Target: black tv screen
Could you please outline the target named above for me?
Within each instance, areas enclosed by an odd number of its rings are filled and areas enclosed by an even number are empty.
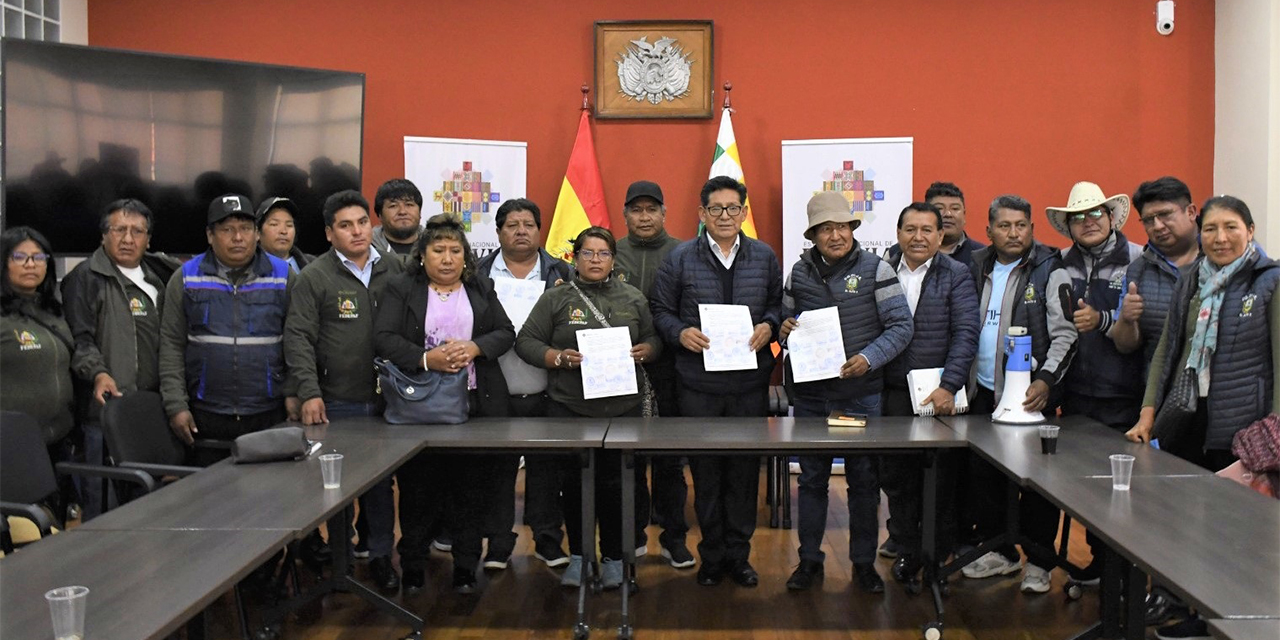
[[[0,48],[3,70],[3,175],[5,227],[28,224],[46,234],[58,255],[90,254],[100,245],[99,219],[105,205],[119,198],[135,198],[147,204],[154,214],[151,249],[189,255],[206,249],[205,223],[208,203],[226,192],[246,195],[256,204],[267,197],[288,196],[300,206],[296,245],[312,254],[327,249],[320,207],[327,196],[342,189],[360,189],[364,85],[364,74],[169,56],[4,38]]]

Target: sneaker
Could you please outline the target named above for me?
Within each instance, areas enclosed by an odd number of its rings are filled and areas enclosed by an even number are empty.
[[[963,568],[962,573],[966,578],[977,579],[1001,575],[1006,575],[1014,573],[1021,569],[1021,563],[1017,561],[1008,559],[1001,554],[993,551],[987,553]]]
[[[561,586],[576,588],[581,586],[583,569],[583,557],[579,555],[573,555],[569,557],[568,565],[562,575]]]
[[[451,539],[446,536],[442,536],[433,540],[430,546],[435,550],[444,553],[450,553],[453,545]]]
[[[897,558],[901,554],[902,550],[895,540],[891,536],[878,548],[878,554],[882,557],[893,559]]]
[[[1206,622],[1198,616],[1193,616],[1178,623],[1157,629],[1155,633],[1156,638],[1163,640],[1211,640],[1211,636],[1208,631]]]
[[[536,558],[542,561],[549,567],[554,568],[564,566],[570,564],[570,558],[563,550],[559,544],[546,541],[540,541],[535,544],[535,549],[534,554]]]
[[[668,560],[673,568],[682,569],[691,568],[696,565],[696,560],[683,542],[680,542],[662,546],[661,553],[662,557]]]
[[[1101,562],[1100,558],[1094,558],[1086,567],[1078,569],[1069,570],[1069,574],[1071,579],[1083,586],[1087,586],[1091,587],[1100,585],[1101,569]]]
[[[504,549],[490,549],[486,554],[483,560],[483,568],[486,570],[506,570],[513,551]]]
[[[601,564],[601,584],[604,590],[609,590],[616,589],[622,586],[623,578],[623,561],[604,558]]]
[[[647,555],[647,545],[641,545],[636,548],[634,554],[635,558],[638,559]]]
[[[357,559],[367,559],[371,556],[366,541],[363,539],[359,539],[354,546],[353,557]]]
[[[1161,588],[1156,587],[1146,597],[1144,618],[1145,626],[1158,626],[1177,618],[1184,618],[1190,615],[1186,607],[1171,594]]]
[[[1020,588],[1023,593],[1047,593],[1050,589],[1050,572],[1033,564],[1028,563],[1025,568],[1023,577]]]

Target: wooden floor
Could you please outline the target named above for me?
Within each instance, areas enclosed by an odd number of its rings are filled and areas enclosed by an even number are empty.
[[[731,639],[808,640],[843,638],[909,639],[921,637],[920,626],[934,617],[929,596],[909,596],[889,578],[890,561],[880,557],[876,564],[888,587],[883,595],[864,594],[851,585],[852,568],[848,558],[847,503],[843,476],[833,476],[826,539],[826,579],[819,589],[801,593],[787,592],[785,582],[798,561],[796,530],[769,529],[766,509],[761,505],[751,560],[761,575],[760,587],[745,590],[728,581],[714,588],[696,585],[695,569],[673,570],[659,554],[657,527],[649,529],[649,555],[639,561],[640,592],[632,599],[635,634],[639,640]],[[571,638],[577,591],[559,587],[559,573],[534,558],[527,528],[523,528],[509,569],[482,577],[480,594],[461,597],[450,592],[451,564],[448,555],[433,551],[424,591],[413,598],[394,598],[427,620],[426,638],[461,639]],[[946,600],[946,640],[1067,638],[1097,621],[1097,589],[1089,589],[1079,601],[1068,601],[1061,588],[1066,576],[1055,570],[1050,594],[1028,596],[1019,592],[1020,575],[971,581],[956,575]],[[289,621],[283,637],[301,640],[364,640],[402,637],[408,629],[352,595],[329,596],[322,604]],[[615,590],[589,600],[589,618],[593,639],[616,638],[620,597]],[[223,597],[210,609],[213,638],[237,638],[231,597]],[[1090,553],[1078,524],[1072,530],[1070,560],[1085,565]],[[690,549],[695,551],[699,533],[692,513],[692,493],[689,500]],[[366,562],[357,562],[356,576],[366,576]],[[883,500],[881,504],[881,541],[885,536]]]

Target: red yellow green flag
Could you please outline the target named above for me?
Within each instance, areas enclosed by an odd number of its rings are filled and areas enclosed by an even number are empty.
[[[745,181],[731,119],[731,109],[725,108],[722,112],[722,117],[716,143],[716,147],[710,171],[709,179],[719,176],[727,176],[735,179],[745,185]],[[749,238],[758,238],[753,218],[749,208],[749,196],[746,202],[742,203],[748,207],[748,214],[742,225],[742,230]]]
[[[576,138],[559,194],[546,243],[546,250],[552,255],[563,260],[572,261],[572,243],[579,233],[592,225],[609,228],[609,217],[604,198],[602,181],[587,112],[583,110]]]

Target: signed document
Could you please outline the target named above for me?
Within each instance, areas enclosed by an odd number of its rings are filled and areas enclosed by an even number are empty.
[[[756,355],[750,348],[750,342],[754,329],[748,307],[743,305],[702,304],[699,307],[701,330],[710,340],[710,347],[703,351],[705,370],[711,371],[755,370],[758,365]]]
[[[589,399],[637,394],[638,385],[634,361],[629,353],[632,347],[630,332],[627,327],[577,330],[578,349],[583,355],[581,370],[584,398]]]
[[[794,382],[800,383],[834,378],[838,378],[845,360],[844,347],[838,309],[834,306],[804,312],[798,317],[796,327],[787,337],[787,345]]]

